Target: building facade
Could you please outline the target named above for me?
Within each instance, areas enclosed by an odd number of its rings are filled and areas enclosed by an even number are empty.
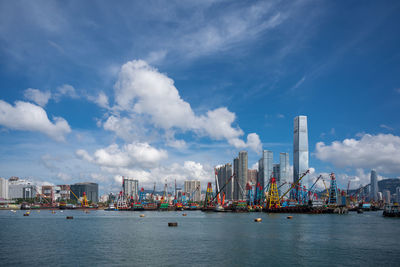
[[[378,192],[379,190],[378,185],[377,174],[375,170],[371,170],[370,181],[370,200],[377,201],[378,201]]]
[[[184,190],[185,194],[190,200],[198,202],[201,201],[201,188],[200,181],[196,180],[188,180],[184,181]]]
[[[139,185],[137,180],[131,178],[127,178],[123,177],[123,191],[125,195],[129,198],[133,198],[135,201],[138,200]]]
[[[17,199],[19,198],[24,199],[28,199],[35,198],[38,192],[37,187],[30,182],[26,180],[19,179],[18,177],[11,177],[8,181],[8,193],[9,199]]]
[[[309,168],[309,160],[308,139],[308,135],[307,116],[297,116],[294,120],[294,131],[293,154],[293,182],[296,183],[304,172],[306,172]],[[309,187],[309,181],[308,175],[303,178],[301,183]]]
[[[9,185],[8,184],[8,180],[4,178],[1,178],[0,176],[0,199],[4,199],[5,200],[9,199],[8,189]]]
[[[396,201],[399,205],[400,203],[400,187],[397,187],[396,190]]]
[[[228,163],[216,169],[217,178],[219,186],[220,191],[224,193],[225,195],[225,199],[227,200],[231,200],[233,199],[233,195],[234,187],[233,188],[234,183],[231,178],[232,174],[232,164]]]
[[[246,194],[245,192],[247,179],[248,171],[248,156],[247,151],[240,151],[239,154],[238,159],[237,157],[234,161],[234,168],[236,172],[236,176],[233,178],[235,179],[234,186],[234,199],[237,200],[245,200],[246,198]]]
[[[391,203],[391,194],[389,190],[384,190],[383,195],[384,195],[384,199],[385,203]]]
[[[268,150],[263,150],[262,154],[262,158],[259,160],[258,173],[258,182],[263,189],[265,189],[266,185],[268,185],[269,179],[271,178],[273,171],[273,152]]]
[[[251,185],[255,185],[257,183],[258,171],[259,170],[248,170],[248,174],[247,181],[246,185],[248,183]]]
[[[78,198],[82,198],[85,191],[87,199],[87,200],[97,204],[98,200],[98,184],[96,183],[85,182],[83,183],[77,183],[70,186],[71,195],[70,196],[71,199],[75,199],[75,196],[73,196],[72,191]]]
[[[280,159],[279,178],[279,184],[280,188],[279,189],[279,193],[280,195],[284,193],[288,190],[290,189],[290,170],[289,153],[280,153]]]

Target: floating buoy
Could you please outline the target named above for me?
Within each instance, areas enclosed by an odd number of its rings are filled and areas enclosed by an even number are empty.
[[[63,213],[62,209],[60,212]]]
[[[73,216],[66,216],[66,219],[73,219]]]
[[[140,214],[140,217],[145,217],[145,215],[144,214]]]
[[[287,216],[287,219],[292,219],[294,217],[292,216]]]
[[[257,218],[253,220],[256,222],[261,222],[263,220],[261,218]]]
[[[178,223],[176,222],[169,222],[168,225],[170,227],[177,227],[178,225]]]
[[[55,214],[57,212],[53,210],[52,209],[52,214]]]
[[[185,213],[183,213],[182,216],[187,216],[187,214]]]

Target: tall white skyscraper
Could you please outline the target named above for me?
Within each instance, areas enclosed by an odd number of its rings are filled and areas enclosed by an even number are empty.
[[[265,188],[269,181],[273,172],[273,152],[268,150],[263,150],[262,154],[262,158],[259,160],[259,164],[258,169],[259,167],[258,174],[258,182],[262,188]]]
[[[378,185],[377,174],[375,170],[371,170],[370,183],[371,188],[370,193],[370,200],[378,201],[378,190],[379,192]]]
[[[124,183],[123,190],[124,188],[124,193],[128,198],[132,197],[134,201],[138,200],[138,190],[139,192],[138,185],[138,180],[137,180],[130,178],[124,178]]]
[[[289,159],[289,153],[280,153],[280,164],[279,173],[280,171],[279,178],[279,186],[281,186],[279,190],[280,195],[286,192],[290,187],[290,180],[289,182],[290,177],[289,170],[290,166]]]
[[[246,187],[246,183],[248,179],[248,156],[247,151],[240,151],[238,157],[234,159],[234,169],[236,176],[233,178],[235,179],[234,186],[234,199],[237,200],[242,200],[246,199],[246,195],[245,191]]]
[[[294,120],[294,141],[293,158],[294,156],[293,165],[293,182],[297,182],[301,175],[309,169],[309,160],[308,139],[307,116],[297,116]],[[308,175],[302,179],[302,184],[309,186]]]
[[[1,178],[0,176],[0,199],[7,199],[9,198],[8,189],[8,180],[4,178]]]
[[[193,201],[201,201],[201,188],[200,181],[198,180],[188,180],[184,181],[184,191],[186,195],[187,196]]]

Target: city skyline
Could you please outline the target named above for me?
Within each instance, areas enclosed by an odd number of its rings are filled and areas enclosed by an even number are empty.
[[[397,74],[400,66],[397,49],[400,45],[400,38],[397,33],[399,2],[389,1],[383,5],[368,1],[361,9],[356,3],[316,3],[312,5],[304,1],[282,3],[257,1],[234,3],[159,3],[151,7],[135,3],[123,2],[117,10],[109,3],[32,3],[15,1],[0,3],[0,55],[2,62],[0,69],[0,177],[16,176],[39,183],[72,184],[81,181],[92,181],[100,184],[100,192],[119,191],[123,176],[132,177],[149,189],[157,181],[157,190],[161,190],[165,180],[171,183],[176,179],[180,185],[187,179],[200,180],[203,185],[214,180],[214,167],[229,162],[243,150],[248,152],[248,169],[258,169],[257,164],[264,150],[274,152],[272,162],[280,163],[280,153],[289,153],[289,171],[293,169],[293,119],[301,114],[308,117],[308,144],[310,179],[335,172],[339,188],[345,188],[351,179],[351,189],[369,183],[371,169],[375,169],[379,179],[400,176],[400,123],[398,119],[400,95],[400,78]]]

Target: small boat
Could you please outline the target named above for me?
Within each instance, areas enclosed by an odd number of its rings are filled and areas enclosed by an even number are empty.
[[[384,210],[382,215],[385,217],[400,217],[400,206],[397,204],[387,204],[386,206],[385,204]]]

